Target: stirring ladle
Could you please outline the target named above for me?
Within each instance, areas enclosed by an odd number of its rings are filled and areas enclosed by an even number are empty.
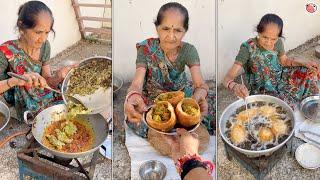
[[[86,107],[80,100],[73,96],[67,94],[63,94],[67,96],[68,96],[69,100],[75,103],[76,104],[80,104],[84,107]],[[8,75],[12,77],[14,77],[21,80],[28,82],[28,81],[29,80],[24,77],[18,74],[11,72],[7,72]],[[51,91],[55,92],[59,94],[62,94],[62,92],[58,90],[56,90],[52,88],[47,85],[46,87],[43,87]]]
[[[248,110],[247,98],[245,96],[244,100],[247,114],[247,115],[249,119],[249,115],[247,110]],[[240,75],[241,77],[241,82],[243,86],[244,84],[244,82],[243,77],[244,76]]]

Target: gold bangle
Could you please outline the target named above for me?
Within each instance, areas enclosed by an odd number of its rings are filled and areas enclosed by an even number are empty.
[[[227,87],[226,85],[227,89],[231,89],[229,87],[232,82],[235,82],[233,80],[229,80],[227,83]]]
[[[137,91],[131,91],[129,92],[128,92],[127,96],[126,94],[125,102],[127,102],[129,98],[133,95],[137,94],[137,95],[141,96],[142,99],[145,100],[142,94],[143,93],[141,93]]]
[[[237,83],[233,81],[232,81],[229,86],[229,90],[233,90],[234,86],[236,86]],[[232,85],[232,83],[233,83],[233,84]]]

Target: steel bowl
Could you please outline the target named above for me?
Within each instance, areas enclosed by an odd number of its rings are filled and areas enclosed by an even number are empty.
[[[90,95],[82,96],[75,94],[77,95],[73,95],[82,102],[85,106],[91,110],[92,111],[88,114],[97,114],[107,110],[111,108],[112,94],[112,87],[110,87],[106,90],[100,90],[103,88],[101,88]],[[68,101],[68,97],[64,95],[67,90],[70,77],[72,74],[74,70],[73,69],[68,72],[68,73],[63,81],[61,90],[63,99],[65,103],[66,105]],[[80,62],[79,66],[84,66],[88,63],[94,60],[103,61],[111,61],[111,58],[103,56],[95,56],[86,59]]]
[[[320,96],[318,95],[314,95],[316,96],[312,96],[308,97],[301,101],[300,106],[300,110],[304,116],[306,118],[312,121],[319,122],[320,122]]]
[[[113,77],[113,95],[116,96],[119,92],[123,85],[123,78],[118,74],[114,74]],[[114,88],[115,87],[117,88]]]
[[[142,164],[139,169],[139,174],[142,180],[161,180],[165,178],[167,171],[166,167],[165,166],[162,162],[155,160],[151,160]]]
[[[266,95],[254,95],[246,97],[247,103],[250,103],[258,101],[262,101],[267,102],[274,103],[280,106],[285,109],[290,117],[292,125],[292,129],[287,138],[281,143],[271,148],[263,150],[251,150],[243,149],[232,144],[230,140],[227,137],[225,133],[226,131],[226,124],[227,122],[230,118],[236,111],[240,107],[245,105],[244,99],[240,99],[235,102],[234,102],[227,107],[223,112],[220,118],[219,122],[219,126],[220,134],[223,140],[230,146],[236,150],[250,157],[258,157],[263,155],[267,156],[272,154],[275,151],[282,147],[293,136],[295,124],[294,123],[294,116],[293,111],[289,105],[285,102],[278,98],[272,96]]]
[[[10,119],[10,111],[7,105],[1,101],[0,102],[0,112],[4,115],[4,119],[1,120],[0,118],[0,131],[4,129],[8,123]]]

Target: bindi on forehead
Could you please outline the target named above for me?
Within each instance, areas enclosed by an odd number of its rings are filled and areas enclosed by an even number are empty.
[[[172,29],[179,29],[183,28],[183,24],[180,20],[176,19],[165,19],[161,24],[161,26],[166,27]]]

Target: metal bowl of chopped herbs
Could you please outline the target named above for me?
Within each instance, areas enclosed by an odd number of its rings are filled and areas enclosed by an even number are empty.
[[[90,114],[97,114],[106,111],[110,111],[112,98],[112,62],[111,58],[103,56],[95,56],[86,59],[80,62],[79,66],[69,71],[64,80],[61,88],[63,95],[63,100],[67,105],[69,101],[68,98],[65,94],[73,96],[80,100],[90,111],[89,115]]]

